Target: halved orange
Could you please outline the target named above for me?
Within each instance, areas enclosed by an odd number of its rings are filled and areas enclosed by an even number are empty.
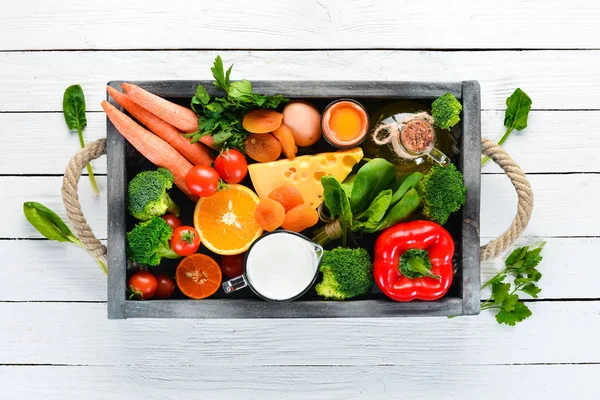
[[[193,299],[203,299],[212,295],[219,289],[222,279],[222,275],[221,270],[217,262],[207,255],[197,253],[190,256],[183,258],[176,269],[176,279],[177,285],[183,294]]]
[[[201,236],[201,241],[209,250],[221,255],[234,255],[246,251],[255,240],[263,233],[263,229],[258,225],[255,219],[255,212],[260,198],[251,190],[244,186],[236,184],[229,184],[228,189],[224,189],[209,197],[200,198],[196,206],[194,214],[194,226]]]

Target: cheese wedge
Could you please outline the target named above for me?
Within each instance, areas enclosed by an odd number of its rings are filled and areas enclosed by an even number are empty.
[[[305,203],[315,208],[323,202],[323,188],[321,184],[321,177],[329,174],[341,182],[349,175],[353,168],[363,157],[363,152],[361,148],[355,148],[349,150],[298,157],[292,160],[282,160],[266,163],[256,163],[248,166],[249,173],[256,192],[261,199],[265,199],[275,189],[282,186],[289,185],[296,187],[302,195]]]

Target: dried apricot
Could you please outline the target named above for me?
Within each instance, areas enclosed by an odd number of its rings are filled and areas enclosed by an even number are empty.
[[[256,209],[255,216],[256,223],[263,229],[267,231],[273,231],[283,224],[285,217],[285,209],[280,203],[272,199],[268,198],[267,199],[261,200]]]
[[[279,128],[273,131],[272,133],[275,137],[280,142],[282,146],[283,152],[288,159],[294,159],[298,149],[295,142],[293,134],[290,128],[286,125],[282,124]]]
[[[284,208],[286,213],[298,206],[304,204],[304,200],[299,190],[295,186],[282,186],[277,188],[270,193],[268,197],[280,203]]]
[[[282,123],[283,114],[272,110],[260,109],[252,111],[243,116],[242,124],[245,130],[252,133],[257,133],[259,134],[272,132],[280,127]]]
[[[244,147],[248,156],[254,160],[260,162],[269,162],[277,160],[281,154],[282,148],[281,144],[272,134],[253,134],[248,136],[244,142]]]
[[[319,220],[318,214],[316,210],[310,206],[306,205],[299,205],[288,212],[285,217],[282,227],[287,230],[296,232],[300,232],[310,227],[315,225]]]

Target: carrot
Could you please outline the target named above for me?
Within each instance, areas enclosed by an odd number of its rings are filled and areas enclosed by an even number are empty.
[[[152,132],[168,143],[178,151],[194,165],[205,165],[209,166],[214,160],[210,155],[208,150],[202,143],[196,143],[192,144],[188,139],[184,138],[177,129],[132,101],[128,96],[107,85],[107,90],[114,100],[126,110],[135,118],[144,125]]]
[[[195,133],[198,129],[198,123],[196,114],[191,109],[175,104],[145,90],[136,85],[122,82],[121,86],[129,97],[136,103],[148,111],[177,128],[186,133]]]
[[[106,101],[102,101],[101,105],[110,120],[119,132],[126,138],[128,142],[150,161],[157,166],[168,169],[174,175],[174,182],[188,197],[194,201],[199,199],[188,190],[185,180],[188,171],[193,167],[191,163],[165,141],[142,127],[122,112]]]

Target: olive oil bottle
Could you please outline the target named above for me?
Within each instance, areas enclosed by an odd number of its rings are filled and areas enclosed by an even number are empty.
[[[379,124],[399,124],[403,119],[424,111],[429,113],[431,112],[430,105],[414,101],[399,101],[378,107],[372,107],[376,110],[371,113],[370,121],[370,131],[364,143],[364,147],[365,157],[372,158],[384,158],[396,165],[398,174],[407,174],[416,170],[424,172],[431,168],[433,162],[429,158],[425,156],[414,159],[404,159],[399,157],[394,151],[390,145],[379,145],[374,142],[372,136],[375,129]],[[449,157],[453,158],[458,152],[456,146],[456,138],[460,128],[460,123],[451,131],[438,128],[435,128],[436,141],[434,146]]]

